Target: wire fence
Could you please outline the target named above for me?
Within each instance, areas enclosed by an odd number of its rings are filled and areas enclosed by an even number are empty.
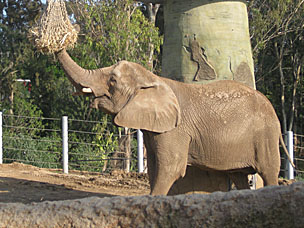
[[[68,119],[68,129],[67,133],[68,137],[67,143],[68,149],[68,167],[73,169],[97,172],[109,172],[115,169],[122,169],[126,171],[138,171],[138,162],[137,158],[138,148],[136,131],[131,129],[117,128],[107,121],[88,121],[82,120]],[[63,152],[63,142],[62,137],[63,133],[62,126],[62,119],[58,118],[46,118],[10,115],[2,115],[2,155],[4,163],[16,162],[20,162],[46,168],[62,168],[64,156]]]
[[[298,179],[300,179],[304,180],[304,135],[294,134],[294,162],[296,167],[295,172],[295,173]]]
[[[115,169],[120,169],[128,171],[146,171],[146,159],[141,155],[141,168],[139,170],[138,151],[143,145],[139,146],[138,142],[139,138],[136,133],[136,130],[115,127],[112,123],[106,120],[102,121],[88,121],[84,120],[68,119],[68,138],[67,142],[68,148],[68,168],[85,171],[102,172],[109,172]],[[8,163],[13,162],[20,162],[46,168],[53,168],[62,169],[64,157],[63,151],[62,128],[62,119],[58,118],[46,118],[0,114],[2,115],[2,126],[0,126],[0,142],[0,162]],[[293,172],[297,178],[304,179],[304,135],[293,134],[293,145],[294,161],[296,168]],[[282,152],[282,158],[281,175],[286,177],[287,170],[285,164],[288,160],[284,157]]]
[[[283,151],[282,145],[280,145],[281,151],[281,163],[280,176],[285,178],[288,179],[295,179],[304,180],[304,155],[303,151],[304,145],[304,137],[303,135],[295,134],[292,132],[287,132],[287,135],[282,135],[285,137],[284,141],[286,141],[286,145],[290,156],[295,166],[295,168],[293,168],[286,155]]]

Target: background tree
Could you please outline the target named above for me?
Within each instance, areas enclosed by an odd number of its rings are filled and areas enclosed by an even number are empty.
[[[90,116],[94,119],[99,119],[98,114],[88,108],[89,98],[85,97],[72,97],[73,88],[66,78],[55,58],[43,55],[33,50],[33,46],[28,42],[27,35],[28,28],[39,19],[43,3],[37,0],[15,1],[11,0],[5,1],[3,0],[0,5],[1,9],[1,23],[0,27],[1,45],[1,66],[0,70],[1,74],[0,82],[1,88],[1,109],[11,109],[12,106],[9,101],[15,78],[31,79],[32,86],[30,99],[35,106],[36,104],[46,117],[59,117],[66,113],[73,118],[86,119]],[[134,4],[134,2],[126,0],[120,1],[96,1],[85,0],[81,1],[69,1],[67,6],[72,19],[80,25],[81,31],[78,44],[71,52],[77,62],[86,68],[95,68],[113,64],[118,61],[124,59],[131,61],[137,62],[148,67],[150,59],[150,47],[151,43],[156,49],[156,53],[160,51],[161,38],[158,35],[158,29],[146,19],[140,9],[140,5]]]
[[[303,83],[304,49],[304,26],[304,0],[298,0],[293,1],[273,0],[268,1],[260,0],[250,1],[249,7],[250,13],[250,18],[253,52],[255,63],[257,88],[267,95],[274,105],[281,120],[283,133],[293,130],[299,133],[303,134],[303,125],[301,124],[303,117],[298,110],[303,110]],[[293,125],[296,120],[297,124]]]
[[[0,52],[1,56],[0,65],[0,74],[1,72],[0,84],[1,88],[0,93],[1,109],[7,108],[12,115],[13,111],[13,107],[15,84],[15,79],[26,77],[24,71],[23,64],[27,62],[27,58],[26,57],[27,53],[31,48],[26,39],[26,32],[28,28],[37,16],[41,7],[40,1],[25,0],[23,1],[1,0],[0,5]]]
[[[1,40],[1,84],[0,109],[7,115],[9,110],[16,115],[30,115],[59,118],[63,115],[67,115],[72,119],[101,120],[102,124],[92,124],[90,128],[104,134],[89,139],[89,143],[93,141],[100,145],[100,152],[76,145],[72,145],[74,152],[85,150],[90,153],[103,157],[105,149],[116,150],[117,138],[112,135],[118,131],[113,125],[108,125],[109,119],[106,115],[99,111],[92,110],[89,105],[90,97],[75,97],[71,95],[74,90],[55,58],[43,55],[33,49],[33,46],[29,44],[27,37],[27,30],[40,16],[42,5],[40,1],[31,0],[25,1],[1,1],[1,26],[0,30]],[[80,25],[81,31],[78,43],[74,49],[70,51],[76,62],[86,68],[96,68],[113,64],[122,59],[136,62],[149,67],[150,53],[150,44],[154,46],[156,53],[160,50],[161,39],[158,35],[158,29],[146,19],[140,9],[141,5],[137,5],[132,1],[85,1],[71,1],[67,2],[69,14],[73,20]],[[30,79],[32,84],[30,92],[20,84],[13,83],[16,78]],[[15,88],[15,106],[9,100],[12,88]],[[83,140],[70,133],[70,140],[76,142]],[[82,130],[85,126],[81,122],[72,129]],[[85,159],[75,155],[71,157],[75,162]],[[57,129],[59,125],[50,126],[48,122],[48,128]],[[36,135],[32,137],[46,137],[46,135]]]
[[[254,78],[254,72],[251,48],[250,43],[248,23],[247,9],[245,1],[224,1],[190,0],[186,1],[180,0],[176,1],[170,0],[142,0],[147,4],[163,4],[164,24],[164,42],[162,56],[162,75],[173,79],[190,83],[207,83],[214,80],[219,80],[228,79],[240,81],[252,87],[255,87]]]

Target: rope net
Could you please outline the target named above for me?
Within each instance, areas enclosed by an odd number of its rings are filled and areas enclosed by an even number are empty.
[[[38,23],[35,27],[31,28],[29,32],[29,39],[33,42],[37,49],[43,53],[54,53],[59,51],[63,49],[72,48],[76,42],[77,38],[78,32],[72,24],[68,17],[64,0],[48,0],[48,4],[46,9],[43,13]]]

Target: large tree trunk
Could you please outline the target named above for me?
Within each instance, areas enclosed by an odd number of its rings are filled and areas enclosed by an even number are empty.
[[[232,79],[243,82],[255,89],[253,61],[249,34],[247,9],[246,4],[242,1],[230,1],[190,0],[186,1],[182,0],[165,0],[164,5],[165,37],[164,41],[162,61],[162,72],[163,76],[190,83],[207,83],[214,80]]]

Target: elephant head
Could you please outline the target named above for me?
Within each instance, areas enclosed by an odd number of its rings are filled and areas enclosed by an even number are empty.
[[[94,97],[92,106],[101,110],[114,116],[114,123],[119,126],[146,130],[160,133],[172,130],[178,125],[180,118],[180,109],[179,104],[175,95],[171,88],[159,77],[150,72],[138,64],[125,61],[122,61],[113,66],[92,70],[88,70],[84,69],[75,63],[64,49],[56,54],[67,76],[77,90],[84,94],[85,93],[90,94]]]

